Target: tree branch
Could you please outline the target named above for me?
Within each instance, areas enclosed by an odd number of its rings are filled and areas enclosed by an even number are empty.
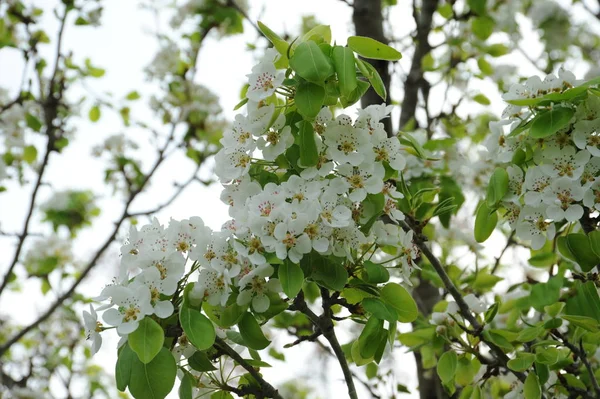
[[[418,92],[422,84],[423,76],[423,71],[421,65],[423,57],[431,50],[431,46],[429,45],[428,38],[432,25],[433,15],[437,7],[439,0],[423,0],[420,14],[416,9],[416,4],[413,3],[413,13],[417,27],[416,42],[417,42],[409,73],[404,83],[404,96],[400,119],[400,130],[412,119],[415,118],[415,114],[418,101]]]
[[[232,348],[224,341],[221,338],[217,337],[215,341],[215,346],[226,354],[232,359],[249,372],[249,373],[260,385],[263,393],[265,397],[277,399],[284,399],[273,386],[263,379],[263,377],[257,372],[255,368],[248,363]]]
[[[327,290],[322,288],[323,307],[324,311],[321,316],[317,316],[308,306],[304,299],[304,294],[301,290],[294,301],[294,305],[293,309],[297,310],[306,315],[309,319],[328,341],[339,363],[345,378],[349,396],[352,399],[358,399],[356,389],[354,385],[352,373],[347,362],[334,330],[334,326],[331,317],[331,299]]]
[[[511,370],[506,366],[509,359],[505,353],[497,346],[493,343],[485,340],[481,333],[483,331],[483,327],[476,318],[472,315],[469,307],[462,296],[460,292],[451,280],[441,263],[424,242],[419,237],[417,233],[413,238],[414,242],[429,261],[438,274],[447,290],[451,294],[459,308],[461,314],[471,325],[473,329],[470,333],[476,336],[489,347],[491,351],[503,367],[511,371],[520,381],[525,382],[525,374]],[[403,221],[399,221],[400,226],[407,231],[413,230],[410,226]]]

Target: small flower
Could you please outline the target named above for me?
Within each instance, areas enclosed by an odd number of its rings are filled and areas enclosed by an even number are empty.
[[[248,75],[249,79],[249,87],[247,92],[247,96],[250,100],[259,101],[271,96],[283,81],[285,76],[283,71],[277,71],[273,63],[271,62],[265,62],[257,65],[252,69],[252,73]]]
[[[521,212],[521,221],[517,224],[516,235],[523,240],[531,240],[531,246],[535,251],[543,247],[547,239],[551,240],[554,238],[556,231],[554,223],[547,221],[546,206],[536,207],[526,205]]]
[[[140,322],[145,316],[153,313],[153,309],[151,303],[151,295],[150,290],[147,286],[140,284],[135,284],[130,286],[115,285],[105,288],[102,293],[111,297],[111,302],[119,306],[116,308],[107,309],[103,315],[104,321],[109,325],[117,327],[117,332],[122,335],[126,335],[136,330]]]
[[[97,314],[90,303],[90,312],[83,311],[84,325],[85,329],[86,339],[92,340],[92,355],[98,352],[102,344],[102,338],[100,334],[103,330],[103,326],[97,319]]]
[[[544,202],[548,204],[547,211],[547,216],[555,221],[561,221],[566,218],[568,222],[575,222],[583,216],[583,207],[575,202],[583,200],[584,192],[579,183],[568,178],[563,177],[554,181],[551,186],[551,190],[547,192],[544,198]]]

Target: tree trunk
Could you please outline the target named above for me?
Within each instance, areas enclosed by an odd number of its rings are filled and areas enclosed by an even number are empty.
[[[382,0],[355,0],[353,7],[353,21],[355,28],[356,35],[369,37],[387,44],[388,41],[384,34],[383,27]],[[389,97],[390,81],[389,62],[381,60],[368,60],[374,67],[380,75],[385,87],[387,95],[385,102],[387,104],[391,103]],[[380,104],[384,102],[371,87],[361,99],[361,106],[364,108],[373,104]],[[393,136],[391,118],[387,118],[382,121],[388,136]]]

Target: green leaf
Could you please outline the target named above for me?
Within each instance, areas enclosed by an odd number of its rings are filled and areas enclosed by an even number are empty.
[[[356,62],[361,72],[368,80],[377,94],[385,101],[387,96],[385,85],[378,71],[370,63],[356,58]]]
[[[528,342],[532,341],[540,336],[545,331],[543,327],[541,326],[537,326],[535,327],[528,327],[519,332],[517,339],[520,342]]]
[[[476,37],[480,39],[485,41],[490,37],[494,30],[495,20],[488,16],[479,16],[481,17],[476,17],[471,20],[471,27],[473,32]]]
[[[480,57],[477,62],[480,70],[484,75],[489,76],[493,74],[494,70],[492,66],[484,57]]]
[[[370,85],[369,83],[362,80],[357,80],[357,88],[348,96],[340,96],[340,102],[344,108],[346,108],[354,104],[361,99],[368,89],[369,89]]]
[[[560,312],[561,312],[565,305],[565,303],[563,302],[557,302],[557,303],[550,305],[548,305],[544,307],[544,311],[551,317],[557,317]]]
[[[270,41],[281,56],[280,60],[276,63],[276,67],[280,67],[283,68],[287,67],[288,60],[287,53],[289,44],[269,28],[258,20],[257,24],[260,30],[266,38]]]
[[[389,321],[391,323],[396,323],[397,319],[397,314],[394,308],[384,303],[377,298],[364,298],[361,304],[363,308],[377,318],[380,319]]]
[[[321,42],[329,44],[331,42],[332,36],[331,29],[329,25],[317,25],[311,29],[300,38],[300,43],[311,40],[317,42]]]
[[[405,288],[398,284],[394,283],[387,283],[381,290],[381,299],[386,303],[395,309],[398,315],[398,321],[407,323],[414,321],[418,315],[417,305],[412,297]]]
[[[336,262],[332,262],[325,259],[313,272],[311,278],[315,280],[318,284],[335,291],[339,291],[343,290],[348,280],[348,273],[344,266]]]
[[[372,38],[360,36],[350,36],[347,42],[348,46],[356,53],[365,58],[383,60],[392,61],[396,61],[402,58],[401,53],[393,48]]]
[[[490,105],[491,103],[491,102],[488,97],[483,94],[479,93],[473,97],[473,100],[478,103],[484,105]]]
[[[23,160],[29,164],[32,164],[37,158],[38,152],[36,147],[32,145],[29,145],[24,148],[23,153]]]
[[[488,207],[491,209],[495,208],[497,205],[507,193],[509,184],[509,177],[507,171],[503,168],[497,167],[491,177],[487,189],[486,202]]]
[[[175,381],[177,368],[174,357],[168,349],[163,347],[156,357],[150,363],[146,364],[142,363],[137,357],[133,357],[131,372],[131,376],[129,384],[129,389],[134,398],[139,399],[164,399],[172,390]]]
[[[475,13],[479,15],[482,15],[486,13],[486,6],[487,0],[467,0],[467,3],[470,9]]]
[[[330,76],[334,73],[334,69],[329,58],[323,54],[323,53],[316,43],[312,41],[310,41],[299,44],[290,60],[290,65],[299,76],[310,82],[321,84]]]
[[[202,372],[212,371],[217,369],[209,359],[206,353],[200,351],[196,351],[193,355],[188,358],[188,363],[191,368],[197,371]]]
[[[115,369],[115,376],[117,389],[123,393],[129,384],[130,380],[133,361],[136,356],[134,352],[130,348],[129,344],[125,343],[120,351],[119,351]]]
[[[600,258],[600,231],[598,230],[594,230],[588,234],[588,238],[590,245],[591,250],[595,253],[594,254]]]
[[[303,167],[317,166],[319,156],[316,141],[315,134],[311,123],[304,120],[298,123],[299,132],[298,132],[300,152],[300,156],[299,165]]]
[[[146,317],[141,320],[137,329],[128,336],[128,341],[131,348],[137,355],[140,361],[145,364],[149,363],[160,351],[164,342],[164,332],[160,325],[150,317]]]
[[[139,93],[136,91],[131,91],[126,95],[126,99],[131,101],[139,99],[141,97]]]
[[[264,335],[258,323],[252,314],[248,312],[246,312],[239,322],[238,325],[240,333],[242,337],[248,348],[257,350],[261,350],[267,347],[271,343]]]
[[[582,233],[573,233],[558,238],[557,244],[560,253],[567,258],[572,260],[578,263],[583,271],[587,272],[600,263],[600,257],[597,256],[592,249],[590,241],[586,235]]]
[[[533,138],[542,138],[550,136],[567,126],[575,113],[575,109],[557,106],[556,106],[551,109],[539,115],[533,122],[529,131],[529,136]]]
[[[534,354],[525,352],[518,352],[516,358],[509,360],[507,363],[508,368],[514,371],[521,372],[528,370],[531,366],[535,360],[536,356]]]
[[[355,363],[358,366],[362,366],[366,364],[373,362],[373,358],[364,358],[360,355],[359,340],[357,339],[352,343],[351,348],[351,355],[352,359]]]
[[[37,132],[38,132],[42,129],[42,124],[40,120],[35,116],[29,113],[26,113],[25,116],[26,125],[33,130]]]
[[[437,368],[437,373],[442,383],[447,384],[451,382],[455,376],[458,363],[458,359],[457,354],[453,351],[447,351],[442,354],[438,361]]]
[[[181,381],[180,386],[178,392],[180,399],[193,399],[193,386],[194,388],[193,378],[188,372],[184,370],[184,375]]]
[[[322,108],[325,97],[325,90],[322,86],[309,82],[304,82],[299,85],[294,98],[298,112],[306,119],[313,120]]]
[[[368,320],[360,335],[358,339],[359,345],[360,356],[366,359],[370,358],[374,356],[379,346],[380,341],[379,338],[380,334],[383,330],[383,320],[381,320],[376,317],[372,316]]]
[[[387,283],[385,282],[389,281],[390,275],[388,269],[383,266],[384,265],[377,264],[371,261],[365,261],[363,265],[364,269],[366,273],[366,276],[363,276],[365,281],[374,284]]]
[[[180,308],[180,324],[191,343],[199,350],[205,350],[211,347],[214,343],[216,335],[214,327],[212,323],[208,318],[198,311],[185,304]]]
[[[539,348],[535,356],[535,361],[538,363],[548,365],[552,365],[558,362],[560,353],[556,348],[550,347],[545,348]]]
[[[350,48],[341,46],[334,46],[332,56],[334,66],[342,95],[347,96],[351,94],[357,87],[357,80],[355,60],[353,52]]]
[[[495,44],[493,44],[487,47],[485,50],[490,56],[495,57],[499,57],[507,54],[511,51],[510,50],[506,45],[499,43]]]
[[[540,399],[542,395],[539,380],[534,371],[530,371],[525,381],[524,386],[524,399]]]
[[[474,231],[474,237],[477,242],[481,243],[487,240],[492,233],[495,228],[498,221],[497,211],[488,207],[485,202],[481,202],[481,203],[477,210]]]
[[[560,317],[565,320],[569,321],[570,324],[588,331],[595,333],[600,331],[600,326],[598,321],[592,318],[584,316],[568,315],[564,315]]]
[[[304,275],[302,270],[300,266],[288,260],[286,260],[283,264],[279,266],[278,273],[279,280],[281,284],[284,293],[290,298],[295,298],[299,292],[302,287],[304,280]]]
[[[476,358],[470,359],[463,355],[459,357],[456,371],[455,380],[459,385],[465,386],[472,383],[475,376],[480,370],[481,364]]]

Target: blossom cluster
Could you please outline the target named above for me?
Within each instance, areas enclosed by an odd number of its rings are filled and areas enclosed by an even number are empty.
[[[393,183],[386,181],[386,174],[402,172],[406,164],[398,138],[388,138],[381,122],[391,111],[390,107],[375,105],[359,111],[356,120],[344,114],[334,117],[329,108],[323,108],[312,122],[290,123],[273,100],[283,82],[283,73],[275,68],[276,53],[269,51],[253,70],[249,77],[247,113],[237,115],[232,126],[221,139],[222,148],[215,156],[215,172],[225,187],[220,197],[229,207],[230,220],[223,225],[221,231],[212,231],[197,217],[179,221],[172,220],[166,228],[156,221],[139,229],[132,226],[128,243],[121,248],[121,274],[114,283],[105,287],[98,299],[109,303],[86,313],[86,328],[96,351],[99,346],[99,333],[106,328],[98,324],[96,310],[105,310],[102,319],[123,337],[134,331],[145,316],[169,317],[174,311],[173,299],[183,291],[191,274],[197,272],[197,280],[188,294],[190,300],[204,300],[214,306],[226,306],[234,293],[238,306],[250,306],[255,313],[263,313],[269,308],[273,295],[280,295],[282,288],[276,273],[276,266],[286,262],[300,264],[305,256],[312,253],[337,259],[341,263],[359,264],[366,257],[373,260],[387,258],[386,267],[399,269],[406,282],[414,269],[418,251],[412,240],[412,232],[405,233],[395,222],[405,219],[398,207],[398,201],[402,196]],[[296,146],[299,126],[303,123],[311,123],[318,153],[318,162],[310,166],[302,164],[302,157],[293,161],[291,147]],[[379,203],[381,209],[369,211],[374,201]],[[391,224],[381,220],[379,215],[386,215]],[[188,261],[193,265],[187,274],[185,269]]]
[[[575,222],[583,216],[585,209],[600,209],[600,183],[598,177],[600,170],[600,97],[591,93],[587,99],[576,105],[566,102],[551,105],[550,111],[567,109],[572,115],[567,123],[555,133],[541,138],[530,137],[525,129],[515,130],[533,115],[526,106],[510,105],[504,111],[502,120],[490,123],[491,134],[486,142],[491,158],[510,164],[506,169],[509,179],[508,192],[503,199],[502,206],[506,209],[505,218],[521,240],[531,240],[532,249],[539,249],[556,235],[555,222]],[[534,99],[553,93],[561,93],[578,85],[573,73],[560,69],[558,76],[548,75],[543,81],[537,76],[530,78],[523,84],[514,85],[504,96],[504,100]],[[525,162],[519,162],[519,157],[526,157]]]

